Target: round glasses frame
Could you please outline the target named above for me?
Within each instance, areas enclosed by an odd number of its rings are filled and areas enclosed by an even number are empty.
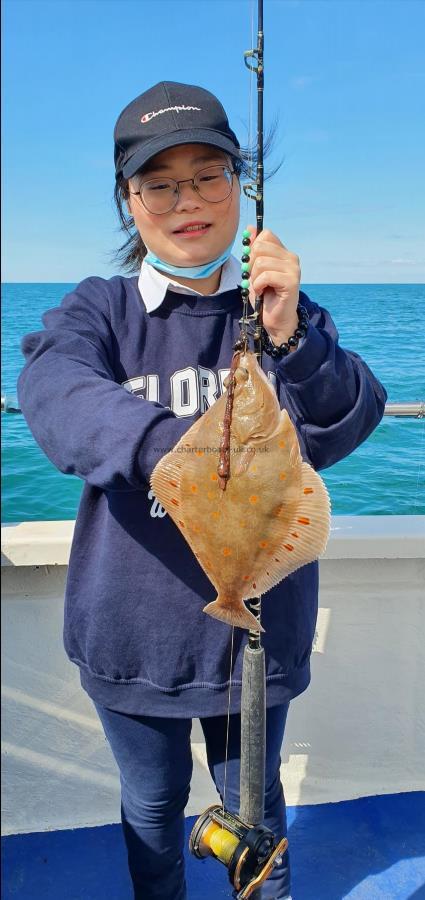
[[[150,214],[161,215],[168,213],[177,205],[180,195],[180,185],[186,183],[191,183],[194,190],[205,202],[214,203],[222,202],[230,196],[233,190],[233,176],[237,173],[229,167],[220,165],[207,167],[200,170],[191,178],[187,179],[177,180],[170,178],[159,178],[151,179],[142,183],[137,191],[129,191],[130,194],[139,196],[144,207]],[[196,180],[205,173],[217,169],[231,176],[228,185],[229,189],[227,193],[218,200],[213,200],[204,196],[203,195]],[[146,186],[164,182],[168,182],[175,191],[175,198],[171,205],[166,209],[160,212],[150,209],[143,197],[143,190]]]

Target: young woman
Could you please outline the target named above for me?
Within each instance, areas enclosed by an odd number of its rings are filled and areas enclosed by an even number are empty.
[[[20,405],[39,444],[59,469],[85,479],[70,561],[65,614],[65,648],[80,669],[82,685],[94,702],[121,773],[122,819],[135,898],[142,900],[183,900],[186,895],[183,857],[184,815],[191,779],[190,729],[193,716],[201,718],[211,774],[222,795],[229,679],[231,628],[201,612],[216,594],[185,541],[151,492],[148,481],[156,463],[223,391],[241,316],[240,262],[230,254],[239,223],[240,180],[244,157],[219,100],[202,88],[170,82],[158,84],[128,104],[115,127],[116,200],[123,225],[130,234],[124,251],[136,274],[132,277],[88,278],[43,318],[45,330],[27,336],[22,343],[27,361],[19,382]],[[319,470],[347,456],[372,432],[382,416],[386,394],[360,357],[339,347],[337,330],[329,314],[299,290],[299,259],[268,229],[257,237],[251,228],[251,290],[264,296],[264,324],[267,334],[263,366],[297,429],[303,457]],[[265,822],[279,838],[286,833],[285,803],[279,775],[280,753],[289,701],[307,688],[318,598],[318,564],[310,564],[294,573],[263,597],[262,614],[267,665],[267,756]],[[241,660],[247,633],[235,628],[226,800],[228,809],[238,811]],[[285,900],[291,894],[288,854],[282,867],[275,870],[263,889],[263,899]],[[287,344],[298,328],[300,300],[307,311],[306,333]]]

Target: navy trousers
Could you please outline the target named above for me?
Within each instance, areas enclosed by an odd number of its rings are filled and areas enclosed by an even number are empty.
[[[190,738],[192,720],[127,715],[95,705],[120,772],[122,796],[122,821],[135,900],[187,900],[184,864],[184,811],[188,800],[192,770]],[[286,807],[280,777],[280,755],[289,703],[266,710],[266,762],[265,823],[278,838],[286,836]],[[205,738],[209,769],[221,799],[223,795],[227,716],[200,719]],[[239,808],[240,736],[240,715],[230,715],[225,807],[236,814]],[[262,900],[283,900],[291,895],[288,851],[283,857],[283,865],[275,869],[262,888]],[[233,892],[229,882],[229,898]]]

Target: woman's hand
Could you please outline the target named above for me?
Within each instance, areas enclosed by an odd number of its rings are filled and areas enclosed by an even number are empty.
[[[273,341],[277,346],[286,341],[293,334],[298,324],[297,307],[299,298],[300,270],[300,263],[297,255],[288,251],[278,238],[270,230],[263,230],[256,238],[256,229],[252,226],[248,226],[251,236],[250,275],[250,301],[254,306],[255,296],[263,296],[263,325]]]

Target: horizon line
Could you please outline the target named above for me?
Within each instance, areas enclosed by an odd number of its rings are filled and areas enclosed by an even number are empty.
[[[301,282],[301,286],[320,285],[327,285],[331,286],[346,285],[386,285],[390,286],[401,285],[425,286],[425,281],[414,282],[406,281],[396,281],[392,282],[374,281],[355,282],[351,281],[336,282],[324,281],[310,281],[308,282]],[[74,284],[78,285],[88,277],[99,277],[107,281],[111,279],[100,276],[86,276],[85,278],[77,280],[65,281],[5,281],[0,282],[1,286],[25,284]],[[129,278],[138,276],[136,272],[133,276],[120,276]]]

